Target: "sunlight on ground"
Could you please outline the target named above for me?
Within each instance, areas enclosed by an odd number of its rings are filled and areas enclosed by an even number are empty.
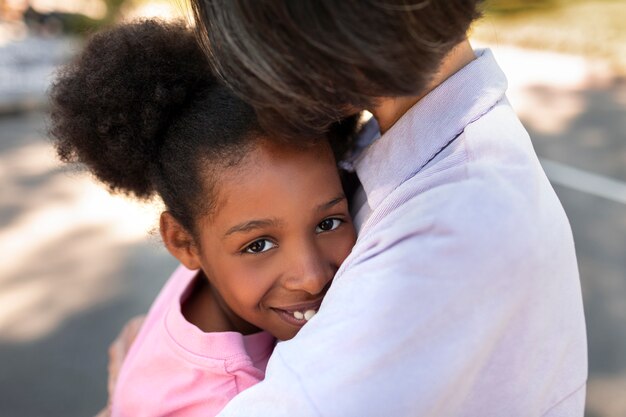
[[[0,229],[0,252],[5,257],[0,264],[0,332],[3,340],[24,341],[39,338],[51,332],[68,317],[97,303],[106,301],[117,295],[118,289],[112,283],[98,278],[110,274],[119,263],[119,249],[125,244],[145,240],[156,223],[159,207],[138,204],[121,197],[111,196],[84,173],[71,173],[62,170],[50,146],[46,143],[35,143],[0,154],[0,181],[3,185],[3,191],[0,195],[0,208],[19,204],[19,214],[11,222]],[[43,181],[45,186],[31,187],[29,183]],[[64,270],[67,276],[57,276]]]
[[[541,9],[537,11],[528,10],[518,13],[498,14],[489,12],[472,27],[474,36],[486,42],[516,45],[528,48],[557,51],[576,54],[591,58],[601,58],[607,60],[621,75],[626,75],[626,26],[624,22],[626,18],[626,3],[622,0],[562,0],[559,7]]]
[[[594,61],[578,56],[550,52],[526,50],[509,46],[489,45],[473,40],[474,47],[489,47],[494,53],[496,59],[507,76],[509,83],[507,96],[521,119],[533,130],[547,134],[556,134],[565,130],[568,124],[586,110],[584,101],[579,93],[592,87],[599,88],[607,86],[614,78],[609,66],[601,61]],[[541,87],[560,94],[542,94],[537,91]]]

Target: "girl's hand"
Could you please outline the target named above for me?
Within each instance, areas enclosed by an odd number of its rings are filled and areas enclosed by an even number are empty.
[[[109,406],[107,406],[107,407],[100,411],[95,417],[110,417],[110,415],[111,415]]]
[[[139,331],[145,319],[145,315],[140,315],[129,320],[124,326],[119,334],[110,346],[108,352],[109,356],[108,373],[108,395],[109,399],[107,407],[98,413],[95,417],[110,417],[110,402],[114,392],[120,370],[123,362]]]

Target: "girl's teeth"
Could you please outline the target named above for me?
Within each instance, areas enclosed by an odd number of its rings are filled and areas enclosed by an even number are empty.
[[[304,313],[304,317],[308,322],[316,313],[316,311],[314,310],[308,310]]]
[[[300,320],[304,319],[308,321],[309,320],[316,314],[316,310],[308,310],[303,313],[299,311],[294,311],[293,314],[294,318]]]

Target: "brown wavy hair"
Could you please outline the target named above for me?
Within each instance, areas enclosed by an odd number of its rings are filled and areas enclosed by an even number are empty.
[[[255,107],[262,128],[291,137],[315,136],[325,131],[330,124],[356,109],[368,109],[375,105],[377,98],[418,94],[426,87],[446,54],[464,38],[471,22],[480,16],[480,0],[191,0],[196,22],[196,30],[215,71],[237,95]]]

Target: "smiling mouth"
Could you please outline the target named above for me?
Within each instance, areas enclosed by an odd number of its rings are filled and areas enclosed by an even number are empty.
[[[317,302],[304,306],[299,306],[291,308],[272,308],[283,320],[290,324],[300,327],[307,323],[310,319],[316,315],[318,310],[321,303],[321,299]]]
[[[307,323],[318,311],[310,309],[303,312],[301,311],[296,311],[292,312],[284,310],[278,309],[273,309],[278,315],[281,319],[289,324],[300,327]]]

